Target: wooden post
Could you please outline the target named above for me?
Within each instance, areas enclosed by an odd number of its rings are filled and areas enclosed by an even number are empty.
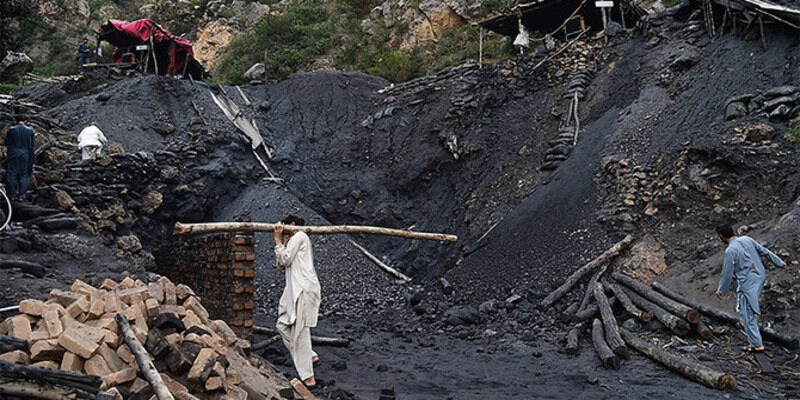
[[[599,320],[595,318],[592,324],[592,339],[594,347],[605,368],[608,369],[618,369],[620,366],[620,360],[610,348],[606,341],[606,337],[604,337],[604,332],[603,325]]]
[[[626,343],[643,354],[669,368],[678,372],[692,380],[715,389],[727,390],[735,390],[737,385],[734,376],[713,370],[712,369],[687,358],[676,355],[665,351],[658,346],[643,339],[622,328],[620,332]]]
[[[659,306],[647,300],[640,296],[634,291],[631,290],[626,292],[631,301],[639,307],[649,312],[653,316],[669,328],[670,328],[673,333],[680,336],[687,334],[690,330],[689,323],[683,319],[671,314]]]
[[[406,282],[409,282],[413,279],[394,268],[389,266],[381,261],[373,255],[363,247],[352,240],[350,240],[351,244],[364,254],[370,260],[377,265],[386,272]]]
[[[688,322],[693,324],[698,322],[700,315],[697,310],[686,305],[673,300],[657,292],[648,286],[626,275],[617,273],[612,273],[612,277],[617,281],[623,284],[647,299],[674,314],[685,318]]]
[[[311,338],[312,343],[323,346],[341,347],[345,347],[349,346],[349,339],[345,338],[329,337],[318,336],[312,335]],[[258,334],[262,334],[273,335],[278,333],[276,329],[274,329],[258,326],[253,326],[253,332]],[[273,337],[267,340],[268,341],[274,339],[274,335]]]
[[[596,283],[593,291],[594,297],[597,302],[601,316],[603,325],[603,329],[605,333],[606,342],[615,354],[625,358],[629,356],[627,349],[624,342],[620,336],[618,329],[617,322],[609,305],[608,299],[604,293],[602,284]]]
[[[619,4],[620,15],[621,19],[621,23],[624,30],[627,30],[626,24],[624,11],[622,1],[620,1]]]
[[[649,312],[643,311],[636,306],[622,289],[617,285],[604,279],[602,283],[604,286],[609,288],[613,293],[625,310],[631,315],[645,323],[650,322],[652,318]]]
[[[484,30],[483,26],[480,26],[479,31],[479,68],[482,68],[483,51],[484,31]]]
[[[598,315],[599,311],[599,307],[595,302],[584,310],[580,311],[575,314],[571,317],[572,322],[581,322],[590,320],[594,318]],[[616,304],[617,300],[615,296],[608,298],[609,307],[613,308]]]
[[[760,34],[761,39],[764,50],[767,50],[767,45],[765,37],[763,22],[763,19],[761,15],[760,16],[759,14],[758,19]]]
[[[614,245],[605,252],[570,275],[562,285],[551,293],[537,305],[539,309],[546,309],[566,294],[584,275],[598,267],[605,264],[624,250],[633,242],[634,238],[632,235],[628,235],[622,240]]]
[[[454,235],[435,233],[426,233],[404,230],[378,227],[338,225],[330,226],[302,226],[286,225],[283,231],[287,233],[304,232],[308,234],[370,234],[402,237],[410,239],[418,239],[456,242],[459,238]],[[272,232],[277,224],[253,222],[225,222],[184,224],[177,222],[172,234],[179,235],[208,233],[219,232]]]
[[[585,331],[585,322],[579,322],[571,329],[567,336],[566,343],[566,353],[572,355],[577,354],[579,350],[579,338],[581,334]]]
[[[119,313],[115,318],[120,330],[123,334],[123,338],[130,350],[134,355],[139,366],[142,374],[152,387],[159,400],[175,400],[159,374],[149,357],[146,351],[135,335],[126,317]]]

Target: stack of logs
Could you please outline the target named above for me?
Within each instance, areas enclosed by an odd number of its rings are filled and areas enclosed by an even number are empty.
[[[612,308],[617,302],[629,316],[646,323],[655,318],[678,336],[694,333],[704,340],[711,338],[712,332],[701,319],[700,313],[724,322],[735,324],[739,322],[739,318],[723,311],[697,304],[657,283],[649,286],[623,274],[611,273],[605,276],[610,261],[630,246],[635,238],[628,236],[601,255],[572,274],[564,283],[539,303],[539,309],[548,309],[571,290],[573,286],[589,273],[593,272],[582,299],[566,308],[561,317],[566,322],[575,324],[566,337],[566,351],[570,354],[578,353],[578,339],[590,327],[593,345],[604,366],[611,369],[619,368],[622,359],[629,358],[628,346],[699,383],[718,389],[736,389],[736,380],[732,375],[714,370],[689,358],[669,353],[659,346],[628,331],[619,327]],[[761,328],[763,337],[791,349],[800,348],[800,341],[796,338],[779,334],[769,329]]]
[[[242,374],[248,373],[241,360],[247,361],[243,351],[250,346],[249,342],[238,338],[224,321],[209,319],[209,314],[189,287],[177,285],[162,277],[158,281],[147,284],[127,277],[119,283],[107,279],[97,288],[78,280],[71,287],[71,291],[52,290],[47,301],[24,300],[19,303],[19,315],[8,318],[0,324],[0,383],[0,397],[36,391],[48,391],[58,398],[58,394],[77,393],[79,398],[119,398],[142,399],[159,398],[198,399],[247,399],[247,393]],[[30,377],[44,377],[45,381],[35,380]]]

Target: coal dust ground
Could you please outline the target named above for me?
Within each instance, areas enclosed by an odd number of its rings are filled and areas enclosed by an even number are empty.
[[[657,323],[644,326],[626,318],[619,322],[673,351],[702,359],[704,364],[734,375],[740,383],[736,393],[707,389],[635,353],[616,371],[604,370],[584,334],[578,356],[566,355],[562,344],[569,327],[556,316],[584,293],[585,281],[548,311],[534,306],[570,274],[627,234],[635,234],[642,244],[612,267],[662,282],[699,301],[732,311],[733,301],[713,299],[723,248],[712,232],[714,225],[727,219],[774,249],[789,263],[785,270],[770,269],[761,320],[788,334],[800,335],[797,283],[800,248],[800,156],[786,137],[789,115],[770,118],[759,110],[764,98],[738,117],[725,120],[727,99],[745,95],[757,99],[770,89],[800,83],[800,37],[776,24],[767,24],[768,50],[757,40],[729,34],[710,40],[698,9],[690,7],[605,42],[599,37],[543,63],[541,53],[482,67],[469,63],[393,87],[383,79],[349,71],[296,74],[280,81],[242,86],[250,107],[235,88],[146,76],[115,80],[99,74],[64,83],[38,83],[21,88],[15,96],[44,107],[30,110],[33,124],[47,144],[38,159],[33,203],[81,218],[84,228],[51,232],[21,225],[4,235],[33,243],[33,249],[1,255],[40,263],[49,269],[42,279],[1,268],[2,289],[9,306],[24,298],[45,298],[50,287],[68,287],[76,277],[96,284],[105,277],[129,274],[146,279],[158,248],[171,241],[174,222],[231,221],[247,215],[254,221],[275,222],[290,210],[302,213],[311,224],[362,224],[460,235],[456,244],[367,236],[319,235],[311,237],[324,297],[316,335],[351,338],[347,348],[317,347],[323,362],[315,372],[326,387],[322,397],[375,399],[383,389],[393,389],[398,399],[577,399],[799,398],[797,353],[776,347],[769,353],[783,375],[764,377],[740,351],[745,336],[734,328],[713,324],[715,339],[675,338]],[[256,234],[256,324],[272,328],[284,280],[275,266],[271,234]],[[581,128],[576,146],[554,172],[542,171],[550,141],[556,139],[567,115],[564,95],[572,75],[593,69],[579,108]],[[259,128],[274,155],[268,166],[283,183],[270,181],[241,136],[212,100],[209,91],[225,90]],[[81,163],[74,147],[76,133],[94,119],[124,152],[94,163]],[[409,284],[384,273],[352,245],[350,239],[415,279]],[[259,353],[289,375],[295,374],[283,345],[276,343]],[[776,132],[767,139],[744,135],[755,124],[767,124]],[[442,291],[442,276],[453,286],[450,295]]]

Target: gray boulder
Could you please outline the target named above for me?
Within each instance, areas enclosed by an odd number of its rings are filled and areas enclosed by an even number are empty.
[[[0,82],[15,82],[22,78],[27,73],[31,72],[33,69],[33,61],[25,53],[17,52],[8,52],[6,56],[0,62]]]

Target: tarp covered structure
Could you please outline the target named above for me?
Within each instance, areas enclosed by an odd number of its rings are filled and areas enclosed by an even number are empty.
[[[130,22],[111,19],[100,27],[99,39],[108,42],[116,47],[111,59],[118,64],[123,61],[123,54],[143,45],[152,46],[153,51],[144,60],[146,70],[167,76],[190,76],[195,79],[203,79],[204,69],[193,57],[193,51],[191,42],[173,34],[150,19],[143,19]]]

